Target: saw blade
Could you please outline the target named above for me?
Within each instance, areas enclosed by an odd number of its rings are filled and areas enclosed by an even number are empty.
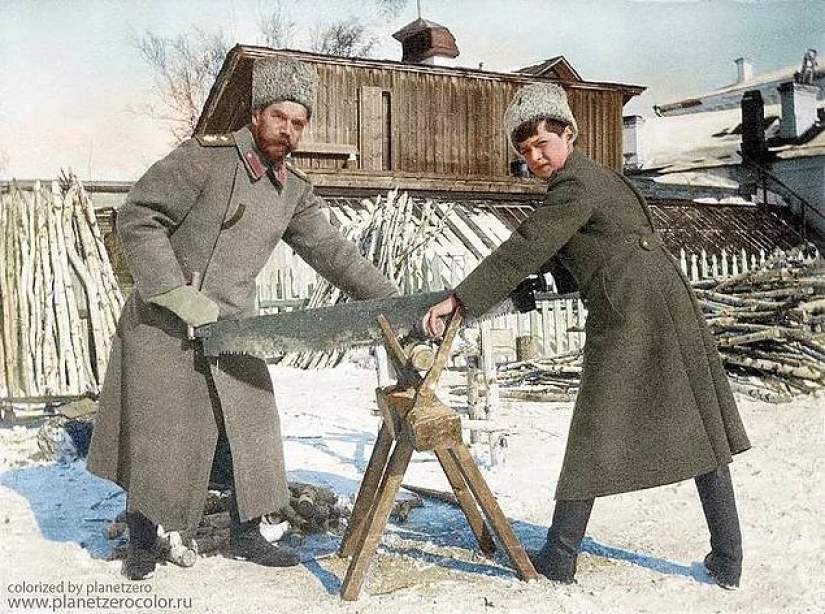
[[[443,290],[435,292],[406,295],[388,298],[349,302],[335,305],[234,320],[222,320],[199,327],[195,330],[195,336],[201,339],[204,356],[214,357],[224,354],[246,354],[271,362],[289,352],[321,351],[377,344],[382,340],[382,331],[375,318],[382,313],[400,336],[404,336],[417,329],[424,314],[431,306],[447,297],[453,291]]]

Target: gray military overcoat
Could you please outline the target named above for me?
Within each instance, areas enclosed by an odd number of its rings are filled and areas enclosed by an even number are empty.
[[[105,379],[87,466],[92,473],[113,481],[128,491],[128,505],[171,531],[196,527],[203,509],[218,432],[215,409],[221,409],[234,463],[238,501],[242,519],[275,511],[289,501],[279,421],[267,367],[261,360],[244,357],[222,357],[215,365],[197,357],[180,321],[172,312],[146,301],[187,282],[193,272],[203,273],[202,291],[220,306],[220,319],[254,315],[255,278],[282,237],[317,271],[355,299],[389,296],[397,291],[327,220],[306,176],[291,169],[282,187],[264,161],[247,127],[229,136],[187,141],[149,169],[133,187],[118,215],[118,233],[136,289],[124,306]]]
[[[572,419],[564,461],[556,492],[556,499],[578,500],[667,484],[703,474],[731,461],[731,456],[750,447],[717,350],[689,283],[654,231],[649,211],[641,195],[620,175],[601,166],[574,149],[564,167],[551,177],[545,201],[511,236],[456,288],[456,295],[471,314],[480,315],[504,297],[516,285],[555,256],[576,279],[588,310],[582,379]]]

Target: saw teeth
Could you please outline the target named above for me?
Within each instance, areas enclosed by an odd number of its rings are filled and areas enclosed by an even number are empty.
[[[382,334],[376,320],[377,314],[383,314],[396,326],[396,330],[403,335],[413,328],[411,318],[417,320],[429,306],[443,299],[450,291],[443,291],[364,301],[359,301],[280,314],[256,316],[240,320],[223,320],[208,325],[201,335],[204,354],[208,356],[225,355],[252,355],[267,361],[291,352],[319,352],[352,347],[373,345],[381,340]]]

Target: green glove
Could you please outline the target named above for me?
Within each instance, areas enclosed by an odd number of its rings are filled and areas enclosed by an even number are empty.
[[[170,310],[188,325],[195,327],[217,321],[219,313],[219,306],[204,294],[190,285],[182,285],[162,294],[149,299],[148,301]]]

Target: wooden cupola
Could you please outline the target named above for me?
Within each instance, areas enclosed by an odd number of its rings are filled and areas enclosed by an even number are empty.
[[[420,17],[392,35],[397,40],[402,44],[402,62],[409,63],[421,63],[436,64],[439,58],[455,59],[459,54],[454,36],[446,27]]]

